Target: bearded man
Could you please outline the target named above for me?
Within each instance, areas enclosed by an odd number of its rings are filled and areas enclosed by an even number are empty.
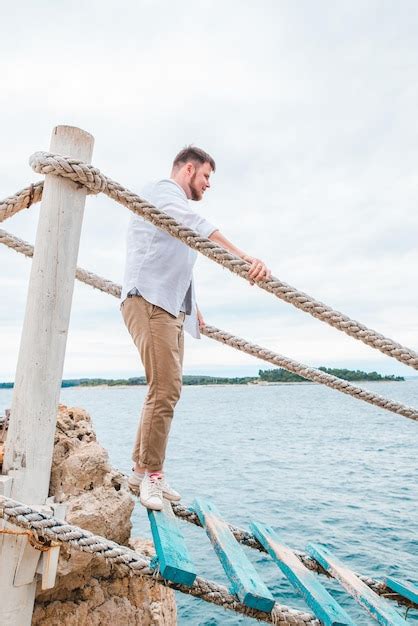
[[[168,438],[175,407],[181,393],[184,344],[183,326],[195,339],[200,337],[199,329],[205,324],[195,300],[193,268],[198,254],[182,242],[137,215],[132,215],[128,230],[126,268],[123,282],[121,311],[126,326],[138,350],[145,370],[148,392],[143,407],[132,455],[134,466],[128,483],[132,491],[140,493],[140,502],[149,509],[162,510],[164,497],[172,501],[180,501],[180,494],[168,484],[163,469]],[[253,282],[270,278],[270,272],[263,262],[248,255],[228,241],[215,226],[192,210],[187,200],[200,201],[210,185],[210,178],[216,167],[214,159],[201,148],[187,146],[175,157],[170,177],[147,185],[140,194],[143,198],[181,223],[223,247],[233,254],[250,263],[249,277]]]

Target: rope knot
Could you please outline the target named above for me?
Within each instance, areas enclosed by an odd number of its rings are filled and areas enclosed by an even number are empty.
[[[31,155],[29,159],[29,163],[33,170],[38,173],[44,175],[51,174],[67,178],[87,188],[90,193],[96,194],[105,191],[107,185],[105,176],[101,173],[99,169],[78,159],[42,151],[38,151]]]

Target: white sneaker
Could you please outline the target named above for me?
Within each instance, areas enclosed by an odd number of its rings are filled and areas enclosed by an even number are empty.
[[[156,510],[163,510],[163,497],[161,485],[161,480],[158,475],[152,473],[150,474],[146,473],[140,485],[140,501],[147,509]]]
[[[162,490],[163,496],[168,500],[176,502],[181,500],[181,496],[179,492],[178,492],[169,485],[164,476],[159,478],[160,484]],[[128,479],[128,485],[130,489],[135,495],[139,495],[142,481],[144,477],[144,474],[141,474],[134,471]]]

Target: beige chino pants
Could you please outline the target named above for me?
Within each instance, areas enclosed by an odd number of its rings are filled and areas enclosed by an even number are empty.
[[[181,312],[177,318],[139,296],[125,298],[121,310],[124,321],[138,350],[145,369],[148,391],[143,407],[132,455],[133,461],[149,471],[158,471],[163,468],[168,438],[175,406],[180,397],[182,385],[182,370],[184,347],[183,327],[185,314]]]

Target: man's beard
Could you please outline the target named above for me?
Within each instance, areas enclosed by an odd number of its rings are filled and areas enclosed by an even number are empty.
[[[199,193],[197,189],[196,189],[194,185],[196,177],[196,171],[191,178],[189,188],[190,186],[191,199],[195,201],[199,201],[202,197],[202,193]]]

